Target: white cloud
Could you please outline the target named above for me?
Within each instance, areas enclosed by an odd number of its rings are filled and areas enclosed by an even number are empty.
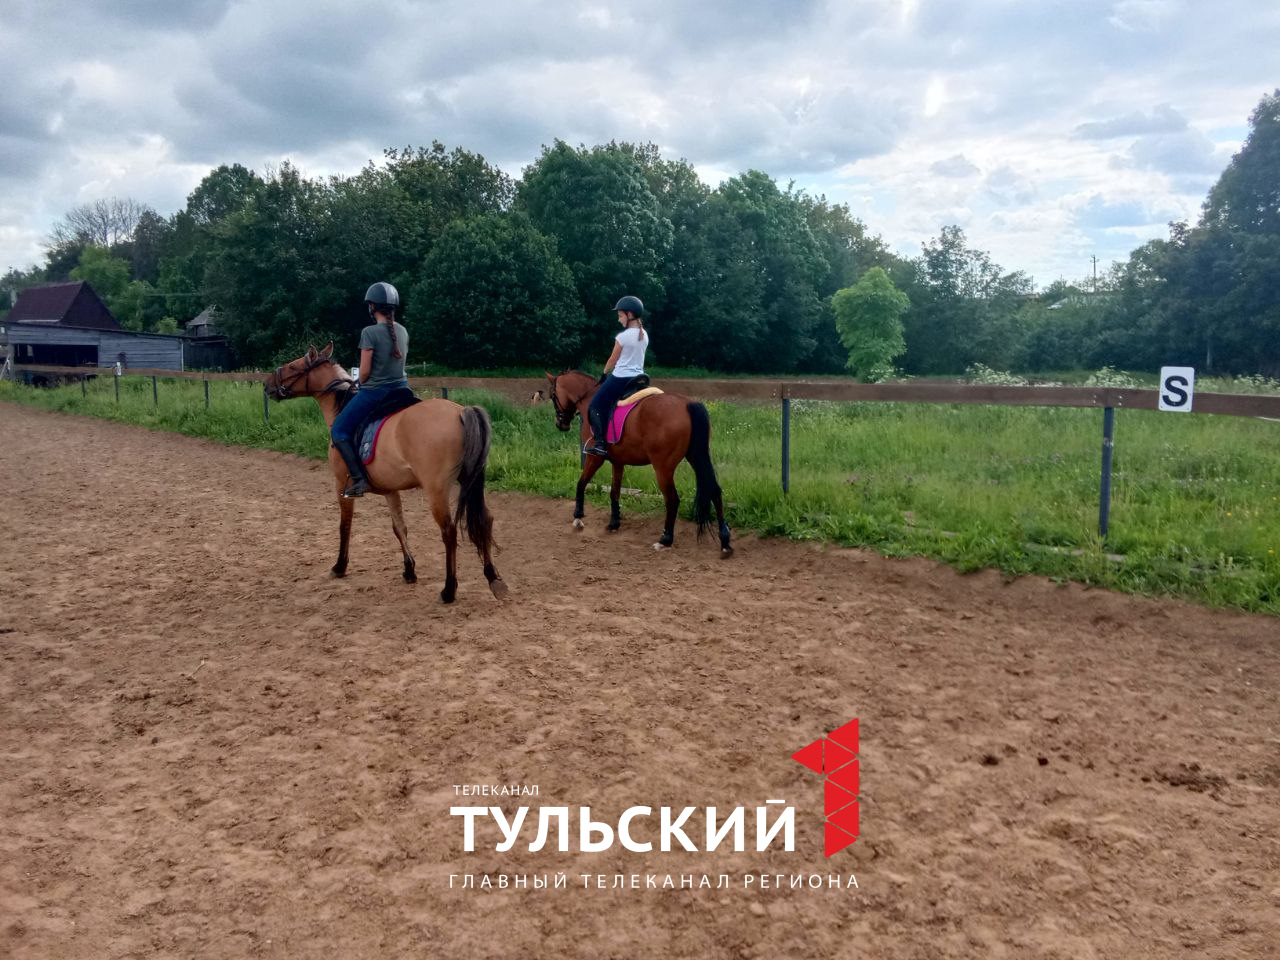
[[[934,163],[929,167],[929,171],[937,176],[963,178],[973,176],[980,172],[978,167],[961,154],[956,154],[944,160],[940,160]]]
[[[1176,15],[1182,5],[1172,0],[1123,0],[1116,4],[1113,14],[1107,19],[1109,23],[1122,30],[1132,32],[1145,32],[1158,30]]]
[[[16,0],[6,9],[0,54],[0,269],[38,259],[38,240],[67,208],[99,195],[128,194],[170,213],[211,167],[236,161],[255,168],[288,156],[310,174],[353,173],[386,147],[441,141],[479,151],[515,175],[554,137],[591,144],[613,139],[652,140],[672,157],[686,157],[711,184],[753,166],[850,206],[894,248],[910,253],[953,221],[1007,269],[1026,269],[1044,281],[1073,271],[1085,252],[1120,258],[1137,232],[1161,228],[1170,212],[1191,216],[1244,134],[1244,118],[1275,81],[1270,64],[1280,36],[1280,4],[1220,0],[1211,16],[1182,0],[1042,0],[1034,5],[992,0],[803,0],[789,5],[766,0],[610,0],[547,5],[536,0],[498,0],[471,8],[390,0],[245,3],[234,0]]]
[[[1161,104],[1148,113],[1137,111],[1121,117],[1083,123],[1074,128],[1073,136],[1082,139],[1106,139],[1155,133],[1167,133],[1186,129],[1188,125],[1187,119],[1169,104]]]

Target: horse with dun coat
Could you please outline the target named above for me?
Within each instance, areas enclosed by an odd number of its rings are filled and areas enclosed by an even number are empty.
[[[664,393],[641,400],[628,416],[622,436],[608,447],[613,474],[610,494],[611,516],[607,529],[615,532],[620,526],[620,496],[625,466],[652,465],[666,506],[664,530],[654,549],[670,548],[674,540],[674,525],[680,500],[674,479],[676,469],[682,459],[687,459],[696,474],[695,515],[699,538],[712,523],[710,510],[715,509],[722,557],[732,556],[731,533],[724,517],[722,494],[710,456],[710,419],[704,405],[677,394]],[[546,373],[557,426],[562,431],[570,431],[574,415],[581,415],[581,439],[584,444],[591,433],[586,412],[598,385],[593,377],[578,371],[567,371],[556,376]],[[585,487],[607,458],[588,453],[577,485],[574,518],[575,529],[583,529]]]
[[[508,590],[491,561],[493,520],[484,499],[485,470],[490,446],[491,426],[485,409],[475,406],[464,407],[445,399],[426,399],[395,414],[385,422],[378,438],[377,457],[367,466],[372,492],[385,497],[391,513],[393,529],[403,551],[405,582],[416,582],[415,562],[409,544],[399,491],[422,487],[446,548],[446,576],[441,598],[446,604],[454,601],[457,589],[456,558],[459,525],[463,527],[482,559],[485,577],[494,596],[501,599]],[[355,389],[355,381],[333,359],[331,342],[321,351],[312,346],[305,355],[278,368],[267,379],[263,388],[272,399],[281,400],[304,396],[314,396],[330,429],[349,392]],[[331,571],[334,577],[346,575],[354,500],[341,496],[348,483],[348,469],[337,451],[331,447],[329,453],[340,511],[340,541],[338,558]],[[455,510],[450,511],[450,491],[455,480],[461,488]]]

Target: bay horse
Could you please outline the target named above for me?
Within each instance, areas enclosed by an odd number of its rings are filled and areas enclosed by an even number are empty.
[[[679,461],[687,458],[696,475],[695,516],[699,539],[711,524],[711,508],[715,508],[722,558],[732,556],[731,533],[724,517],[722,494],[710,456],[710,420],[705,406],[679,394],[665,393],[644,398],[628,416],[623,434],[618,443],[610,444],[608,459],[612,466],[611,513],[607,531],[617,531],[621,523],[619,502],[625,466],[652,465],[666,508],[663,533],[654,547],[655,551],[673,546],[674,526],[680,500],[674,478]],[[581,417],[580,439],[584,444],[591,433],[586,412],[599,383],[593,377],[579,371],[566,371],[556,376],[546,373],[557,428],[569,432],[575,415]],[[584,496],[587,484],[606,461],[604,457],[587,454],[577,485],[574,518],[574,529],[583,530]]]
[[[367,467],[372,492],[385,497],[404,560],[403,579],[410,584],[416,582],[415,561],[410,549],[399,491],[423,488],[430,510],[439,527],[446,552],[446,577],[440,600],[451,604],[457,591],[456,556],[460,524],[482,558],[484,575],[494,596],[501,599],[508,590],[491,561],[493,519],[484,499],[485,470],[490,447],[491,427],[487,412],[479,406],[464,407],[445,399],[426,399],[397,413],[386,421],[378,437],[376,458]],[[312,346],[304,356],[285,364],[268,376],[263,389],[274,400],[314,396],[330,429],[355,381],[332,357],[332,341],[321,351]],[[339,555],[330,572],[335,577],[345,576],[355,500],[341,496],[348,483],[348,470],[337,450],[330,446],[329,462],[334,474],[340,517]],[[450,511],[450,491],[455,480],[461,487],[455,510]]]

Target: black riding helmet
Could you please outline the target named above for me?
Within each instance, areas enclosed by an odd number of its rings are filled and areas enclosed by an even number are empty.
[[[624,311],[643,316],[644,311],[644,306],[642,302],[638,297],[628,295],[622,297],[617,303],[613,309],[616,311]]]
[[[379,281],[369,287],[365,296],[365,304],[372,306],[389,306],[393,308],[398,307],[400,301],[398,293],[395,287],[387,282]]]

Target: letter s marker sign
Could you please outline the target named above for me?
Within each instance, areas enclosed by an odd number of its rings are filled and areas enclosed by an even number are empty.
[[[1194,392],[1195,370],[1191,367],[1162,367],[1160,373],[1160,384],[1158,394],[1158,410],[1168,412],[1191,412]]]

